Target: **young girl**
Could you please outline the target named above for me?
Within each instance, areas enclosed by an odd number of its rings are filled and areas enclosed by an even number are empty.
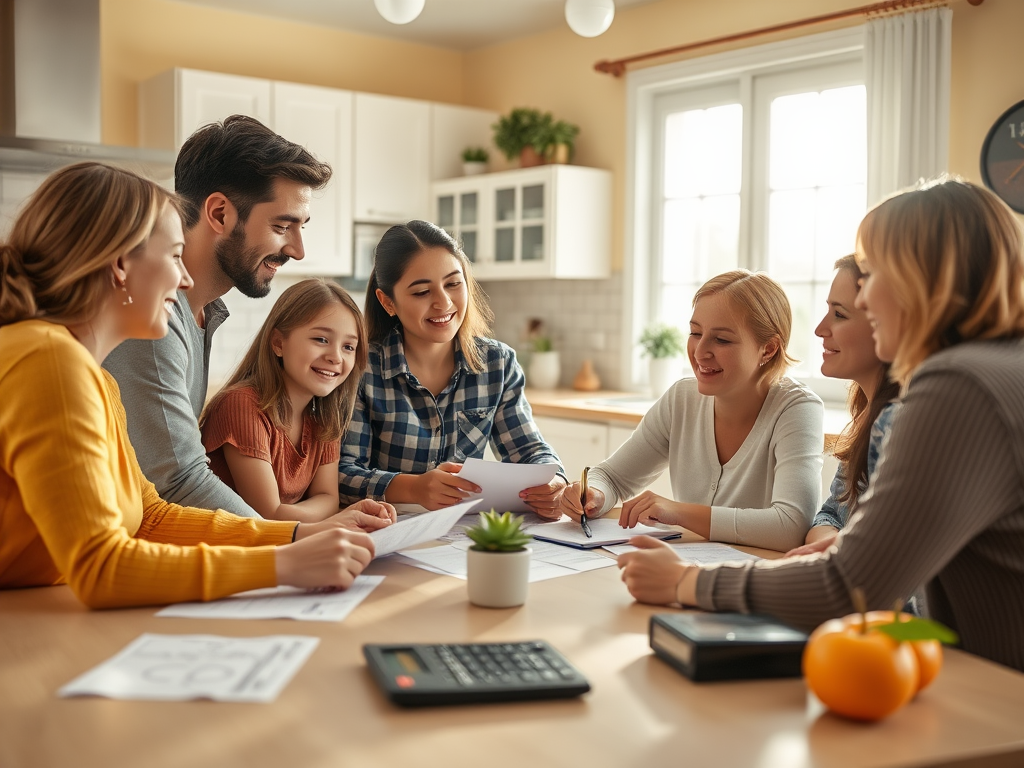
[[[641,550],[620,556],[623,579],[635,599],[650,603],[680,603],[710,610],[771,614],[794,626],[810,629],[827,619],[853,612],[850,589],[862,588],[869,609],[885,609],[924,583],[929,616],[955,629],[965,650],[1024,671],[1024,305],[1024,234],[1013,213],[990,190],[951,178],[888,198],[868,213],[858,230],[857,260],[866,275],[856,302],[871,320],[877,357],[891,363],[891,375],[903,388],[903,397],[869,490],[858,500],[858,512],[830,549],[815,556],[706,569],[685,564],[669,548],[636,536],[633,541]]]
[[[377,246],[366,301],[366,319],[370,348],[368,369],[361,382],[350,427],[343,443],[338,475],[342,499],[370,497],[396,503],[416,503],[433,510],[457,503],[479,487],[456,476],[465,458],[482,458],[489,441],[503,462],[559,464],[558,456],[544,441],[532,419],[531,410],[523,395],[524,375],[510,347],[487,337],[491,315],[484,296],[470,272],[468,259],[447,232],[427,222],[413,221],[390,228]],[[567,480],[558,474],[550,484],[524,490],[519,496],[540,515],[558,517],[558,497]]]
[[[871,325],[864,310],[855,306],[862,274],[853,255],[840,258],[835,265],[837,271],[828,296],[828,312],[814,331],[822,339],[824,348],[821,371],[824,376],[851,380],[849,407],[852,420],[835,445],[835,455],[841,461],[830,488],[830,494],[813,520],[804,545],[788,552],[787,557],[827,550],[845,524],[859,497],[866,489],[880,457],[881,445],[898,406],[895,401],[899,394],[899,385],[888,376],[889,365],[879,360],[875,353]]]
[[[651,408],[627,442],[590,472],[586,509],[588,515],[602,516],[624,498],[619,522],[628,528],[649,520],[682,526],[708,539],[785,551],[802,543],[819,501],[822,454],[823,407],[819,398],[803,386],[782,376],[792,360],[786,353],[792,322],[790,306],[781,286],[763,274],[737,270],[711,279],[698,290],[693,305],[687,354],[696,377],[679,380]],[[641,492],[668,466],[675,499],[668,499],[647,491]],[[577,521],[582,511],[577,483],[562,495],[561,510]]]
[[[275,304],[246,355],[221,392],[212,399],[201,418],[202,437],[213,472],[264,518],[316,522],[337,513],[339,504],[336,470],[340,441],[351,415],[356,387],[367,362],[366,339],[361,313],[345,290],[326,279],[308,279],[287,288]],[[391,521],[385,516],[378,525]]]
[[[245,519],[231,514],[183,507],[162,500],[140,470],[126,430],[125,415],[115,380],[99,366],[109,352],[128,338],[158,339],[165,335],[178,292],[193,285],[182,261],[184,242],[178,199],[157,185],[125,170],[86,162],[61,169],[46,179],[15,221],[8,241],[0,245],[0,486],[0,588],[18,588],[66,583],[90,607],[113,607],[214,599],[249,589],[279,585],[306,587],[348,587],[373,556],[373,541],[366,533],[347,531],[348,513],[314,524]],[[365,500],[358,506],[371,512],[380,505]]]

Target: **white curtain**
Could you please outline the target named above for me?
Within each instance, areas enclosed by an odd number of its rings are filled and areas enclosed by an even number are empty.
[[[865,51],[868,133],[868,162],[867,195],[869,207],[891,193],[947,170],[950,90],[952,10],[944,7],[889,16],[869,21],[865,26]]]

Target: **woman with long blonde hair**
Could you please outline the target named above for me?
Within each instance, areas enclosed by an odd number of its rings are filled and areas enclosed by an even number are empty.
[[[184,244],[179,199],[156,184],[127,171],[96,163],[80,163],[53,173],[29,200],[0,249],[0,507],[0,589],[68,583],[77,596],[90,607],[112,607],[213,599],[250,589],[281,584],[305,587],[348,587],[373,556],[373,541],[364,533],[345,530],[347,514],[314,525],[249,519],[165,503],[141,472],[127,434],[117,383],[99,365],[112,349],[128,338],[158,339],[165,335],[178,292],[193,284],[180,258]]]
[[[708,610],[767,613],[805,629],[852,611],[851,589],[862,589],[869,609],[884,609],[924,584],[929,614],[958,632],[963,649],[1024,671],[1024,232],[1011,211],[990,191],[959,179],[943,179],[891,197],[870,211],[859,226],[856,257],[865,277],[857,302],[871,319],[878,358],[891,363],[891,375],[904,388],[900,409],[894,418],[882,461],[850,522],[827,552],[779,561],[706,569],[682,563],[667,547],[634,539],[643,550],[619,557],[623,578],[634,597],[644,602],[695,605]]]

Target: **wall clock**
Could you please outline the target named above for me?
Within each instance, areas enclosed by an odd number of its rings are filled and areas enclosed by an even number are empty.
[[[990,130],[984,142],[981,153],[981,172],[984,183],[1015,211],[1024,213],[1024,100],[1011,107],[999,117]]]

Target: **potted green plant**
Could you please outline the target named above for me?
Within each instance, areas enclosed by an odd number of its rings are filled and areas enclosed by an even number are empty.
[[[538,132],[538,127],[542,127],[546,120],[550,121],[550,115],[533,108],[518,107],[512,109],[508,115],[504,115],[491,127],[494,131],[494,144],[506,157],[509,161],[519,158],[521,168],[543,164],[543,158],[536,148]]]
[[[463,174],[466,176],[478,175],[486,172],[489,155],[488,151],[482,147],[468,147],[462,151],[462,160]]]
[[[522,530],[523,517],[506,512],[500,514],[493,509],[479,514],[479,523],[466,529],[467,536],[473,543],[467,552],[467,588],[470,602],[481,607],[503,608],[522,605],[527,598],[530,550],[528,546],[533,537]]]
[[[548,390],[557,388],[560,378],[560,358],[559,351],[555,350],[552,338],[547,331],[543,320],[533,317],[529,322],[527,336],[530,346],[530,357],[526,376],[528,387]]]
[[[580,130],[578,126],[559,119],[548,126],[545,138],[545,145],[542,153],[548,163],[565,164],[570,162],[574,153],[574,141]]]
[[[657,400],[682,374],[682,360],[686,353],[686,338],[679,328],[662,323],[655,323],[644,329],[639,342],[645,356],[650,358],[649,369],[649,382],[653,397]]]

